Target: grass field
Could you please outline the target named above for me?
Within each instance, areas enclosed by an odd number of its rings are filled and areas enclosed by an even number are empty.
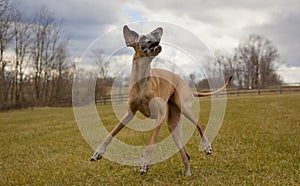
[[[199,136],[196,131],[186,146],[191,158],[191,165],[192,177],[184,177],[184,170],[179,153],[164,162],[150,166],[149,172],[145,175],[140,176],[138,167],[120,165],[104,159],[97,162],[90,162],[89,159],[94,150],[85,142],[78,129],[73,114],[72,108],[38,108],[30,110],[11,111],[0,113],[0,185],[300,185],[299,175],[300,153],[300,94],[290,94],[286,95],[228,97],[227,110],[222,127],[212,144],[214,151],[211,156],[206,156],[203,152],[199,152]],[[111,106],[100,106],[99,109],[104,110],[100,115],[108,128],[112,128],[116,123],[116,118],[111,115]],[[208,98],[201,99],[201,115],[202,121],[206,122],[210,111]],[[136,138],[126,136],[127,132],[122,131],[117,137],[132,143],[137,142],[146,143],[147,138],[141,140],[142,136],[137,134]],[[167,133],[164,129],[161,134],[163,136]]]

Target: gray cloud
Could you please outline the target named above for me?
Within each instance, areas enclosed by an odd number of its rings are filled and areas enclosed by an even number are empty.
[[[279,50],[282,57],[285,60],[290,64],[300,66],[300,59],[299,48],[300,38],[298,37],[300,29],[300,12],[298,8],[300,5],[300,1],[286,0],[272,0],[262,1],[258,0],[240,1],[233,0],[225,1],[213,1],[205,0],[199,1],[195,0],[189,1],[181,1],[167,0],[157,3],[153,3],[153,1],[148,0],[136,2],[135,0],[135,5],[131,5],[141,10],[151,19],[165,19],[165,15],[169,15],[168,20],[177,23],[185,20],[190,22],[190,25],[186,24],[196,35],[198,30],[194,27],[206,27],[208,28],[201,31],[208,36],[197,35],[204,38],[207,37],[208,44],[215,49],[232,49],[240,39],[252,33],[255,33],[263,35],[269,38]],[[226,45],[217,44],[225,41]]]
[[[222,50],[230,52],[237,46],[239,40],[253,33],[263,35],[270,39],[278,49],[283,60],[287,61],[288,65],[300,66],[300,58],[299,47],[300,39],[299,35],[300,27],[300,1],[288,0],[247,0],[243,1],[233,0],[220,1],[222,0],[193,0],[187,1],[167,0],[155,2],[148,0],[139,1],[135,0],[128,0],[124,1],[118,0],[114,1],[92,0],[87,1],[77,0],[13,0],[22,11],[31,15],[43,5],[54,11],[56,16],[63,19],[63,25],[66,34],[71,35],[72,43],[71,49],[78,58],[86,48],[97,38],[102,34],[114,28],[121,28],[122,25],[132,21],[149,20],[157,20],[164,21],[179,25],[189,30],[196,35],[213,50]]]
[[[71,0],[50,0],[52,1],[46,0],[14,0],[15,4],[21,9],[28,14],[32,15],[39,9],[44,6],[48,8],[54,12],[57,17],[63,18],[67,21],[74,22],[89,24],[109,24],[114,23],[118,21],[120,6],[119,2],[111,2],[107,3],[106,1],[93,1]]]
[[[282,19],[277,22],[279,23],[275,24],[265,25],[254,27],[248,27],[247,29],[249,33],[257,33],[263,35],[268,38],[272,40],[273,44],[277,47],[281,55],[282,59],[282,60],[286,61],[290,65],[296,66],[300,66],[300,57],[299,53],[300,47],[299,42],[300,44],[300,40],[298,36],[300,31],[299,24],[300,26],[300,13],[297,15],[288,15]]]
[[[45,7],[51,10],[55,15],[57,19],[62,20],[62,25],[64,32],[66,36],[71,38],[71,46],[72,54],[80,57],[84,51],[95,39],[108,30],[112,25],[120,24],[124,22],[125,15],[122,15],[122,4],[116,1],[97,1],[89,0],[91,1],[71,0],[23,0],[21,1],[17,0],[13,0],[17,7],[19,9],[30,17],[34,15],[40,8]]]

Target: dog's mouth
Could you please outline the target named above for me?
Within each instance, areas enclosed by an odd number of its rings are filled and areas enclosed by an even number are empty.
[[[151,44],[149,48],[152,54],[153,53],[156,55],[161,52],[162,48],[159,44],[159,42],[156,42],[152,44],[152,46]]]

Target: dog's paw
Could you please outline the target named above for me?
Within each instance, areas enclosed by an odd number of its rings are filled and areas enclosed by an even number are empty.
[[[209,155],[212,153],[212,149],[211,145],[208,141],[204,141],[203,143],[202,141],[202,148],[208,156]]]
[[[103,155],[105,151],[106,150],[97,149],[93,155],[92,156],[90,160],[91,161],[96,161],[102,159]]]
[[[91,161],[96,161],[100,159],[102,159],[102,155],[97,152],[95,152],[92,156],[90,160]]]
[[[148,172],[150,163],[152,158],[152,153],[151,148],[146,148],[144,154],[142,155],[140,167],[140,174],[143,175],[143,174]]]
[[[140,166],[140,174],[143,175],[143,174],[148,172],[149,168],[149,164],[145,162],[142,162]]]
[[[191,171],[189,170],[187,170],[185,175],[186,177],[190,177],[191,175]]]

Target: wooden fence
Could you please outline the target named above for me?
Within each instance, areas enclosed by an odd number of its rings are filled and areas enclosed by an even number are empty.
[[[300,83],[295,83],[291,84],[290,82],[289,84],[285,83],[287,84],[282,84],[275,86],[271,86],[262,88],[254,89],[245,89],[231,88],[227,89],[226,94],[229,95],[234,95],[238,96],[243,95],[259,95],[276,94],[291,93],[300,92]]]
[[[228,88],[225,93],[229,96],[233,96],[252,95],[264,95],[277,94],[296,93],[300,93],[300,83],[291,83],[287,84],[281,84],[276,86],[272,86],[256,89],[246,89],[232,88]],[[128,99],[128,95],[126,94],[117,94],[115,95],[106,95],[96,99],[95,103],[98,105],[104,104],[121,103],[127,103]],[[217,95],[224,94],[222,92]]]
[[[101,104],[105,104],[120,103],[127,103],[128,99],[128,94],[117,94],[115,95],[106,95],[99,98],[95,101],[97,105]]]

